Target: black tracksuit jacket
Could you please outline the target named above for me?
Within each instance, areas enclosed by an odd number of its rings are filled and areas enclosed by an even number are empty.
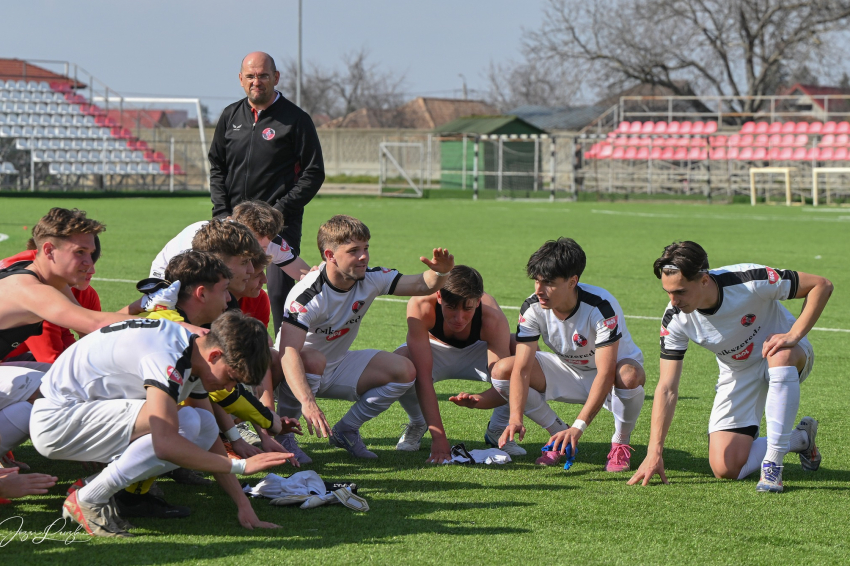
[[[282,212],[287,222],[300,227],[304,208],[317,193],[325,178],[321,148],[314,124],[308,114],[281,95],[271,106],[261,112],[256,124],[247,97],[225,108],[218,121],[210,150],[212,217],[223,217],[229,215],[238,203],[248,200],[260,200],[268,203]]]

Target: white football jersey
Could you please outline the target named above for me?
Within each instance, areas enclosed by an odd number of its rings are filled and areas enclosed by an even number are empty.
[[[62,407],[90,401],[120,399],[146,399],[146,387],[158,387],[179,403],[189,397],[204,398],[208,396],[199,378],[191,374],[191,360],[192,344],[197,337],[177,323],[160,319],[132,319],[107,326],[82,338],[62,353],[42,379],[41,392],[51,403]]]
[[[710,270],[709,275],[717,284],[719,292],[718,305],[711,311],[696,310],[687,315],[669,303],[662,319],[660,335],[661,359],[682,360],[690,340],[715,353],[721,370],[743,369],[759,362],[762,358],[762,346],[768,335],[788,332],[796,319],[779,301],[795,298],[799,284],[799,277],[796,271],[778,269],[756,264],[739,264]]]
[[[149,277],[164,278],[164,274],[169,261],[176,255],[192,249],[192,242],[196,233],[209,222],[205,220],[189,225],[165,245],[152,262]],[[271,240],[266,249],[266,254],[272,256],[272,263],[280,267],[284,266],[294,261],[296,257],[288,244],[281,236],[277,235]]]
[[[283,323],[293,325],[307,332],[305,345],[320,351],[326,358],[328,368],[332,368],[342,360],[356,338],[362,319],[375,298],[381,295],[391,295],[402,275],[397,270],[380,267],[368,268],[364,279],[356,282],[352,288],[346,291],[334,287],[327,278],[325,266],[306,275],[288,294],[283,315]]]
[[[604,289],[579,282],[577,286],[578,301],[574,311],[564,320],[560,320],[551,309],[542,309],[536,295],[531,295],[521,307],[516,336],[517,342],[535,342],[542,337],[545,344],[564,362],[574,366],[576,370],[596,372],[595,355],[597,349],[619,342],[617,360],[628,358],[642,362],[642,353],[633,341],[627,328],[622,309],[614,297]]]

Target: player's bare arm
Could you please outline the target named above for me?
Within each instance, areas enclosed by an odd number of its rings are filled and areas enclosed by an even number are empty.
[[[324,414],[317,404],[311,389],[307,381],[306,374],[300,354],[306,339],[307,332],[291,324],[283,324],[280,333],[281,366],[287,383],[295,397],[302,404],[302,413],[306,421],[308,430],[312,434],[321,437],[328,437],[331,428]]]
[[[296,281],[299,281],[313,269],[299,256],[285,266],[281,266],[281,270]]]
[[[420,261],[430,269],[419,275],[405,275],[400,278],[393,293],[397,296],[422,296],[432,294],[440,289],[444,285],[449,273],[454,266],[454,256],[445,248],[435,248],[431,259],[420,257]]]
[[[661,359],[660,364],[660,373],[659,382],[655,390],[652,410],[650,439],[647,449],[647,455],[637,471],[627,483],[633,485],[639,482],[646,486],[654,475],[659,475],[664,484],[668,483],[665,472],[663,458],[663,448],[674,414],[678,398],[678,389],[683,366],[683,360],[669,360]]]
[[[516,355],[510,379],[510,421],[499,440],[499,446],[503,447],[508,441],[514,441],[517,434],[520,441],[524,438],[526,430],[523,424],[524,412],[527,399],[531,373],[538,347],[537,342],[522,342],[517,344]]]
[[[488,344],[488,370],[492,371],[493,367],[498,360],[510,357],[510,327],[505,315],[493,297],[485,293],[480,300],[483,306],[482,313],[481,339]]]
[[[580,411],[576,419],[584,422],[589,425],[601,409],[605,401],[615,384],[618,348],[618,343],[614,342],[610,345],[596,349],[594,356],[597,371],[597,375],[589,392],[587,400]],[[575,454],[578,442],[583,433],[579,428],[572,426],[567,429],[557,433],[548,440],[553,444],[553,449],[565,454],[568,444],[572,449],[572,453]]]
[[[788,333],[770,335],[763,344],[762,353],[764,358],[774,355],[782,349],[793,348],[813,328],[824,309],[832,293],[834,287],[830,281],[823,277],[802,272],[798,272],[799,280],[799,285],[795,299],[805,298],[800,315]]]

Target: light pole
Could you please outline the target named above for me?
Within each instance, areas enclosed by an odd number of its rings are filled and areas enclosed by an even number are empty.
[[[298,0],[298,49],[296,95],[296,106],[301,107],[302,70],[302,0]]]
[[[462,96],[463,100],[467,100],[467,85],[465,77],[463,74],[458,74],[459,77],[462,78],[463,83],[462,92]]]

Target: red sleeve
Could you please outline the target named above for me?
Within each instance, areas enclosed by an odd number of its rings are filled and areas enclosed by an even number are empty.
[[[28,352],[29,352],[29,348],[26,341],[22,343],[5,357],[2,361],[8,360],[19,356]]]
[[[85,291],[78,291],[74,288],[74,294],[82,307],[95,311],[101,311],[101,305],[98,293],[96,291],[93,287],[89,286]]]
[[[26,250],[7,258],[0,260],[0,269],[6,268],[15,263],[21,261],[33,261],[36,254],[36,250]]]
[[[68,330],[45,321],[43,324],[43,331],[41,335],[30,337],[25,342],[37,362],[48,363],[54,363],[57,357],[63,352],[66,347],[63,338],[63,331],[68,333]]]
[[[270,302],[266,291],[261,289],[258,297],[254,298],[245,297],[239,300],[240,308],[244,314],[255,318],[262,322],[267,328],[270,320]]]

